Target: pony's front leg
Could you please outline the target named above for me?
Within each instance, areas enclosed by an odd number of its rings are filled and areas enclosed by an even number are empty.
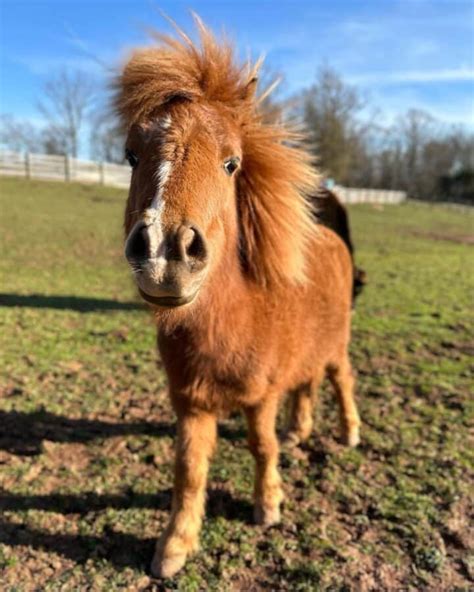
[[[199,533],[205,508],[205,493],[209,461],[215,446],[217,421],[215,415],[201,411],[194,411],[184,413],[178,417],[178,426],[172,513],[169,524],[157,544],[151,568],[152,574],[159,577],[171,577],[182,568],[188,555],[197,550],[199,543]]]
[[[245,409],[248,425],[248,440],[250,449],[255,459],[256,464],[254,496],[255,500],[254,516],[257,523],[267,525],[278,523],[280,519],[280,505],[283,499],[283,493],[281,485],[281,480],[278,470],[279,445],[276,433],[276,419],[278,408],[278,400],[276,396],[266,399],[255,406]]]

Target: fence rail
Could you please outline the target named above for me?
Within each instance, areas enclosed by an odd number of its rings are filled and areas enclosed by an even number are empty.
[[[344,187],[336,185],[333,189],[334,192],[342,202],[347,204],[362,203],[396,204],[398,204],[406,200],[407,198],[406,192],[402,191],[377,189],[353,188]]]
[[[21,176],[28,178],[47,179],[65,181],[77,181],[89,183],[97,183],[117,187],[128,188],[130,181],[130,166],[82,160],[66,156],[23,153],[0,150],[0,175]],[[333,190],[343,203],[368,203],[397,204],[406,200],[406,193],[402,191],[350,188],[339,186],[335,186]]]
[[[0,150],[0,175],[21,176],[28,178],[56,180],[63,181],[77,181],[89,183],[95,183],[118,187],[128,188],[130,181],[130,167],[111,163],[88,161],[60,155],[51,155],[27,153],[23,154],[15,152]]]

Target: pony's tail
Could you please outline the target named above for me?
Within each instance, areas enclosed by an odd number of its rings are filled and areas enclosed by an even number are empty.
[[[354,265],[353,268],[353,308],[355,305],[355,301],[357,297],[362,291],[364,287],[367,282],[367,276],[366,271]]]
[[[320,187],[316,193],[310,199],[313,206],[315,216],[318,222],[331,229],[343,240],[351,256],[353,267],[353,280],[352,301],[354,307],[356,299],[362,291],[367,281],[367,275],[365,271],[355,265],[354,258],[354,248],[350,231],[349,219],[347,210],[334,193],[324,187]]]

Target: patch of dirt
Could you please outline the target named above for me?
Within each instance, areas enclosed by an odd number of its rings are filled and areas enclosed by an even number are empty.
[[[431,240],[452,242],[460,244],[474,245],[474,235],[458,235],[447,233],[434,232],[422,231],[412,231],[409,235],[419,238],[431,239]]]
[[[474,551],[474,533],[472,526],[474,523],[474,505],[472,501],[466,498],[462,498],[452,506],[448,520],[446,521],[445,528],[443,535],[447,544],[456,548],[468,551]]]

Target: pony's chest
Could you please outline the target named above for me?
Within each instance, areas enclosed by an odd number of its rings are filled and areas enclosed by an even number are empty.
[[[232,348],[223,344],[210,348],[199,344],[186,342],[178,343],[165,340],[159,340],[160,351],[166,369],[171,390],[174,394],[200,404],[224,410],[251,403],[265,391],[269,381],[268,370],[260,355],[250,347]]]

